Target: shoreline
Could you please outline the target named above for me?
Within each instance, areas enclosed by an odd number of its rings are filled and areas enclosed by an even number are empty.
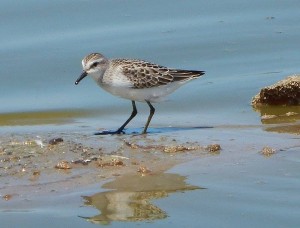
[[[1,180],[0,190],[2,205],[2,215],[17,212],[33,211],[32,217],[40,211],[47,210],[51,211],[55,208],[67,208],[68,213],[83,214],[90,210],[85,206],[92,206],[93,210],[89,214],[100,214],[93,216],[84,216],[84,220],[94,223],[106,224],[115,221],[141,221],[154,220],[164,219],[169,214],[151,203],[154,199],[165,198],[178,192],[190,192],[186,196],[210,192],[221,183],[226,184],[217,188],[230,188],[227,184],[233,181],[238,185],[244,182],[248,175],[257,182],[263,181],[280,183],[281,173],[277,170],[290,170],[299,160],[298,155],[292,152],[300,149],[299,134],[275,133],[266,131],[264,125],[258,126],[238,126],[222,126],[182,131],[178,130],[162,134],[156,133],[145,135],[95,136],[80,132],[75,133],[66,132],[56,133],[30,134],[9,134],[0,136],[1,146],[1,171],[6,170],[6,174],[0,176]],[[145,214],[141,217],[134,217],[135,208],[126,204],[120,204],[120,199],[130,202],[131,197],[141,198],[146,197]],[[268,168],[270,176],[273,169],[276,176],[269,179],[264,176],[264,166],[275,161],[277,166]],[[163,190],[154,190],[158,180],[164,184]],[[261,153],[265,147],[269,147],[275,153],[265,154]],[[286,159],[291,156],[293,166],[287,166]],[[144,186],[148,186],[146,190],[139,191],[140,182]],[[61,161],[67,161],[60,169],[56,167]],[[212,149],[214,145],[219,145],[221,149],[216,151]],[[57,144],[51,145],[50,142],[60,138],[64,141],[57,140]],[[13,158],[24,156],[19,159],[8,161],[9,156]],[[113,205],[114,211],[106,210]],[[123,212],[118,211],[119,207],[124,208]],[[11,168],[2,168],[10,164]],[[160,178],[154,180],[147,177]],[[127,212],[128,219],[123,213]],[[129,182],[137,178],[136,182]],[[171,183],[178,183],[175,187]],[[299,175],[293,172],[292,176]],[[149,213],[148,207],[152,208]],[[157,211],[158,215],[154,216]]]

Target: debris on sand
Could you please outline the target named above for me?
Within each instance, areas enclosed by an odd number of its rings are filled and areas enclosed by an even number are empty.
[[[276,153],[276,150],[270,147],[264,147],[261,152],[262,155],[266,157],[269,157]]]
[[[168,153],[184,152],[189,151],[200,149],[200,147],[196,146],[192,146],[190,147],[182,145],[176,145],[174,146],[164,146],[163,151],[163,152]]]
[[[61,161],[59,162],[58,162],[56,166],[55,167],[55,168],[60,169],[69,169],[73,168],[71,167],[69,162],[67,161]]]
[[[138,172],[142,174],[148,174],[152,172],[150,169],[145,166],[140,166],[137,171]]]
[[[34,170],[32,173],[33,176],[39,176],[41,172],[38,170]]]
[[[2,195],[2,199],[6,201],[8,201],[12,199],[13,197],[13,195],[11,194],[7,194],[3,196]]]
[[[206,145],[205,149],[210,152],[213,153],[219,152],[221,150],[221,146],[218,144],[212,144],[207,146]]]
[[[172,145],[154,144],[142,145],[135,143],[127,141],[124,141],[126,146],[130,147],[132,149],[141,149],[145,151],[152,150],[160,151],[166,153],[186,152],[189,151],[201,150],[202,148],[201,146],[197,145],[183,145],[185,144],[189,144],[191,143],[186,143],[182,144]]]
[[[300,75],[295,75],[297,76],[291,76],[284,79],[270,86],[264,87],[266,88],[261,89],[260,93],[253,97],[252,102],[252,106],[256,106],[264,104],[271,105],[300,105]]]
[[[125,166],[124,162],[122,160],[115,158],[111,158],[107,160],[108,159],[103,158],[102,159],[101,158],[99,162],[98,160],[98,163],[99,167],[103,168],[104,167],[112,167],[121,166]]]
[[[63,140],[63,139],[59,137],[60,138],[54,138],[50,140],[49,139],[49,144],[52,145],[56,145],[64,141]]]

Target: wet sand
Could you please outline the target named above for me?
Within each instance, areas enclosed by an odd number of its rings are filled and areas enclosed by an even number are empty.
[[[85,131],[73,133],[69,132],[53,133],[46,133],[2,134],[0,138],[1,183],[0,187],[3,223],[10,224],[8,218],[16,213],[25,214],[33,219],[43,211],[51,211],[49,216],[56,216],[55,223],[66,225],[75,219],[77,225],[88,224],[110,224],[116,221],[154,221],[158,224],[164,224],[170,215],[176,223],[176,212],[168,204],[174,194],[186,203],[187,209],[190,213],[189,221],[195,222],[192,208],[202,207],[194,205],[192,198],[199,200],[204,192],[214,192],[216,188],[226,190],[230,185],[237,186],[244,183],[245,178],[254,177],[253,184],[259,186],[261,181],[280,184],[282,174],[296,179],[300,172],[295,173],[295,165],[299,164],[299,155],[294,153],[300,149],[299,136],[297,132],[292,134],[266,132],[263,126],[226,125],[199,129],[181,130],[177,128],[166,128],[164,133],[154,128],[152,133],[145,136],[131,133],[140,129],[128,129],[129,134],[121,135],[95,136]],[[268,165],[272,161],[277,166],[267,168],[269,177],[263,176],[267,173],[261,168]],[[295,195],[295,189],[291,184],[286,188],[293,187],[286,194]],[[55,208],[66,211],[63,217],[57,214]],[[209,219],[210,215],[203,219],[203,223],[210,224]],[[186,192],[182,199],[176,192]],[[39,224],[31,219],[28,224]],[[291,224],[297,221],[292,215]],[[209,206],[214,207],[219,203],[215,202]],[[164,198],[167,203],[158,203]],[[225,199],[224,204],[228,203],[231,199]],[[293,165],[287,164],[287,158]],[[237,196],[242,192],[236,191]],[[295,186],[300,184],[291,182]],[[279,129],[281,124],[276,124]],[[241,208],[246,207],[242,203]],[[216,196],[221,197],[219,192]],[[191,191],[196,193],[187,193]]]
[[[32,194],[46,196],[58,192],[71,191],[75,188],[85,187],[112,178],[128,174],[151,175],[164,172],[174,165],[190,160],[196,157],[210,156],[220,152],[218,145],[202,145],[198,142],[184,142],[180,141],[174,137],[158,135],[146,136],[141,135],[101,136],[86,135],[62,133],[61,134],[33,135],[33,134],[1,136],[0,139],[1,145],[0,149],[1,183],[1,195],[3,200],[17,200],[31,198]]]

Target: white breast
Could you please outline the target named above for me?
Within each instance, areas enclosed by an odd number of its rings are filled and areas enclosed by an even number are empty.
[[[122,72],[122,68],[120,67],[113,67],[115,68],[110,67],[104,74],[101,84],[105,84],[110,86],[121,87],[132,87],[133,85],[133,84]]]
[[[123,98],[136,101],[145,102],[146,100],[152,102],[158,102],[163,101],[165,97],[174,91],[182,85],[182,83],[174,82],[169,84],[156,87],[140,89],[136,89],[131,87],[117,86],[111,86],[106,84],[102,84],[100,85],[103,89],[112,94]]]

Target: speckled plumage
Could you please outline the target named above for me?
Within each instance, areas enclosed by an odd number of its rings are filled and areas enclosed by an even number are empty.
[[[125,76],[132,82],[134,88],[138,89],[155,87],[168,84],[169,83],[177,81],[182,81],[197,78],[205,73],[202,71],[196,71],[180,70],[172,69],[145,61],[141,60],[119,59],[115,59],[111,61],[112,68],[117,66],[122,67],[122,71]]]
[[[143,133],[146,133],[148,126],[155,111],[154,107],[152,106],[150,102],[157,102],[162,101],[164,97],[168,95],[189,81],[204,75],[204,71],[172,69],[145,61],[132,59],[114,59],[110,60],[99,53],[91,53],[82,60],[83,72],[79,78],[75,82],[76,86],[85,76],[90,75],[98,85],[108,92],[112,94],[132,101],[133,111],[128,120],[115,132],[110,133],[121,133],[125,127],[137,113],[135,101],[146,102],[150,108],[150,114],[144,129]]]

